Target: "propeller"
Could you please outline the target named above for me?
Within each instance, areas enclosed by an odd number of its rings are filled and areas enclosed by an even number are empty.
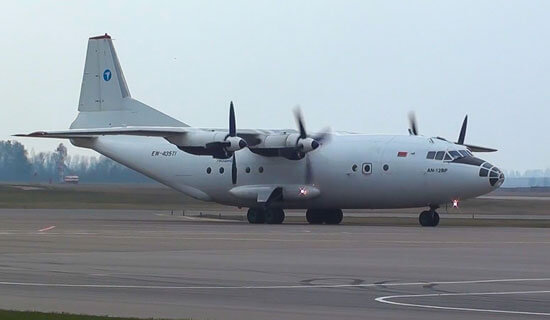
[[[311,184],[313,176],[311,162],[307,154],[307,153],[312,151],[316,149],[320,146],[322,142],[327,140],[330,135],[330,129],[326,128],[318,134],[313,136],[308,135],[305,128],[305,124],[302,113],[300,107],[296,107],[294,110],[294,114],[296,122],[298,126],[299,131],[299,135],[297,139],[296,138],[295,150],[298,158],[305,158],[305,184]]]
[[[418,130],[418,128],[415,113],[412,111],[408,113],[410,127],[409,130],[409,134],[412,135],[419,135]]]
[[[236,124],[236,120],[233,102],[231,100],[230,104],[229,117],[229,128],[228,133],[222,141],[218,141],[212,142],[206,144],[206,149],[210,151],[212,156],[219,159],[227,159],[232,158],[232,183],[235,184],[237,183],[237,166],[236,161],[235,152],[244,148],[248,145],[245,140],[237,136]]]
[[[468,144],[465,144],[465,138],[468,120],[468,116],[466,115],[463,121],[463,122],[458,139],[457,144],[465,146],[473,152],[494,152],[498,150],[496,149],[490,148],[477,146]]]
[[[468,115],[466,115],[463,121],[457,142],[455,143],[466,147],[473,152],[494,152],[498,150],[496,149],[490,148],[477,146],[468,144],[465,143],[465,138],[467,129],[468,119]],[[410,125],[409,132],[410,135],[419,135],[417,123],[416,118],[414,112],[411,111],[409,114],[409,121]]]
[[[468,116],[466,115],[463,121],[463,123],[460,132],[459,137],[457,143],[457,144],[464,145],[465,138],[467,126],[468,118]]]
[[[237,184],[237,166],[235,152],[247,146],[246,141],[241,138],[237,137],[236,128],[236,123],[234,107],[232,100],[230,103],[229,122],[229,132],[224,141],[230,141],[230,147],[238,148],[236,150],[228,149],[226,147],[227,152],[232,154],[232,168],[231,172],[232,184]]]
[[[326,128],[318,134],[314,136],[308,135],[306,131],[302,113],[300,107],[296,107],[294,110],[295,119],[299,129],[299,135],[296,141],[296,150],[300,152],[306,153],[314,150],[318,148],[322,142],[326,140],[329,137],[330,129]]]

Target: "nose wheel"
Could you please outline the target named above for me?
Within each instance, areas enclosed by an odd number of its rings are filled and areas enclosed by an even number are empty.
[[[428,211],[424,211],[420,214],[419,218],[419,222],[421,226],[428,227],[434,227],[438,225],[440,220],[439,215],[435,210],[432,210]]]

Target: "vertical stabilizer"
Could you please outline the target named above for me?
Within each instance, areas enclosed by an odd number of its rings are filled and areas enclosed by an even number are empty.
[[[187,126],[187,125],[159,111],[131,98],[130,93],[111,38],[108,34],[89,38],[78,109],[79,113],[70,128],[94,128],[128,126]]]
[[[85,111],[120,110],[122,105],[122,99],[130,96],[129,90],[126,82],[110,36],[106,34],[102,36],[93,37],[89,39],[84,72],[78,110]]]

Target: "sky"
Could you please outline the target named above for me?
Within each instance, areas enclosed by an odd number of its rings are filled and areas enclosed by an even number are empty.
[[[498,148],[498,153],[479,155],[506,170],[547,169],[550,165],[550,130],[546,129],[550,116],[550,1],[210,1],[4,1],[0,12],[2,48],[0,52],[1,139],[14,139],[9,135],[44,129],[66,129],[76,116],[88,37],[108,33],[112,36],[132,97],[193,126],[227,128],[229,101],[235,102],[238,128],[294,128],[293,107],[301,105],[309,132],[329,126],[334,130],[379,134],[407,134],[409,111],[415,110],[421,134],[456,141],[464,115],[470,115],[466,143]],[[18,139],[35,152],[53,150],[61,140]],[[95,152],[70,146],[69,154],[91,155]]]

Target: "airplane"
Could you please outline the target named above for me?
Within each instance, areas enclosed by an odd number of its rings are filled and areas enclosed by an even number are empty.
[[[436,210],[442,205],[486,194],[500,187],[504,181],[504,175],[499,168],[475,156],[471,152],[493,152],[498,150],[466,144],[465,140],[468,117],[464,119],[457,142],[452,142],[440,137],[426,137],[419,134],[416,119],[411,114],[409,135],[372,135],[325,131],[315,134],[307,133],[300,109],[295,111],[298,130],[237,130],[234,104],[230,103],[228,129],[216,129],[192,127],[132,98],[110,36],[105,34],[89,38],[77,115],[68,130],[35,132],[14,135],[20,137],[60,138],[70,139],[72,145],[91,149],[182,193],[197,199],[232,206],[248,208],[247,221],[253,224],[282,224],[285,218],[284,209],[306,209],[306,221],[312,224],[340,224],[343,218],[343,209],[428,208],[419,214],[419,225],[435,227],[439,224],[439,215]]]

